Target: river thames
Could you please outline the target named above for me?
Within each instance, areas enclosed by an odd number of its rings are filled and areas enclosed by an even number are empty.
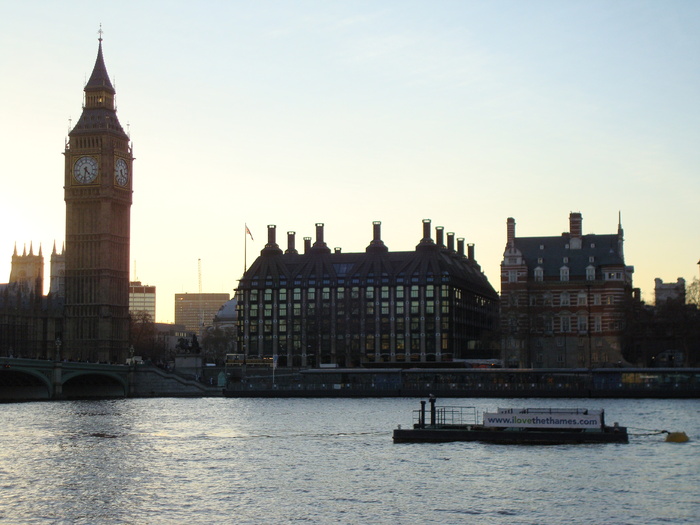
[[[3,422],[0,432],[0,522],[14,525],[41,523],[100,524],[230,523],[243,524],[321,523],[344,524],[559,524],[563,523],[610,524],[698,523],[700,512],[700,400],[545,399],[449,399],[442,404],[476,406],[479,410],[520,406],[605,408],[608,425],[616,421],[630,428],[630,444],[531,446],[514,446],[473,443],[423,444],[392,444],[391,431],[398,425],[409,426],[420,399],[185,399],[159,398],[3,404],[0,408]],[[664,436],[651,430],[685,431],[692,441],[682,444],[664,443]]]

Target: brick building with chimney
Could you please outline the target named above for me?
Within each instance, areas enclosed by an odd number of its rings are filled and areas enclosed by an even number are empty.
[[[446,245],[443,227],[436,227],[436,240],[431,239],[431,220],[423,220],[423,237],[414,251],[391,252],[381,239],[380,222],[373,222],[373,239],[362,253],[342,253],[339,247],[331,251],[324,240],[324,224],[316,224],[316,240],[312,245],[310,237],[304,238],[303,254],[295,249],[295,232],[288,232],[288,246],[285,252],[276,243],[276,226],[268,226],[268,241],[261,254],[244,274],[236,291],[238,336],[237,347],[248,356],[276,359],[280,366],[399,366],[404,363],[435,363],[475,357],[492,356],[489,344],[496,336],[498,320],[498,296],[474,258],[474,247],[470,244],[465,252],[464,238],[458,238],[456,248],[454,233],[447,233]]]
[[[581,213],[571,213],[569,219],[569,231],[558,236],[516,237],[514,218],[507,219],[507,243],[501,267],[501,322],[503,358],[506,366],[534,368],[564,368],[614,366],[622,362],[622,339],[626,310],[632,294],[632,267],[625,265],[623,246],[623,230],[619,221],[617,234],[583,234]]]

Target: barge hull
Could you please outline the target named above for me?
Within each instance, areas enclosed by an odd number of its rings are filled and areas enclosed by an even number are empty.
[[[612,429],[601,432],[532,431],[528,430],[509,430],[427,429],[394,429],[393,434],[394,443],[433,443],[456,442],[470,442],[474,441],[501,444],[574,444],[597,443],[629,443],[626,428],[619,427],[616,429]]]

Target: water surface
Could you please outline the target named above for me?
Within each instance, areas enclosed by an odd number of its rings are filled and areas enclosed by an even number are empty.
[[[596,523],[616,524],[697,523],[700,507],[700,400],[505,400],[485,399],[443,400],[443,404],[476,406],[479,410],[521,406],[606,408],[606,422],[632,426],[630,444],[531,446],[514,446],[473,443],[421,444],[392,444],[391,429],[411,424],[411,411],[418,407],[418,399],[166,399],[1,404],[3,422],[0,437],[0,522],[15,524],[33,523],[136,524],[183,523],[380,523],[384,524],[451,523],[522,524]],[[685,430],[694,440],[685,444],[670,444],[652,430]]]

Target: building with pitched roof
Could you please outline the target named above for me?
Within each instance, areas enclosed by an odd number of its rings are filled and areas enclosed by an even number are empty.
[[[609,366],[622,362],[622,336],[625,320],[625,313],[632,295],[632,267],[625,264],[623,248],[623,229],[619,221],[617,234],[583,234],[581,213],[574,212],[569,216],[569,231],[558,236],[516,237],[514,218],[507,219],[507,243],[501,267],[501,325],[503,358],[508,367],[559,368]]]
[[[306,236],[302,254],[295,247],[295,232],[288,232],[288,248],[283,252],[276,242],[276,226],[268,225],[268,241],[260,255],[246,271],[236,291],[239,351],[251,357],[272,357],[281,366],[397,366],[408,363],[440,363],[473,357],[491,356],[490,343],[497,330],[499,298],[474,258],[474,247],[470,243],[466,252],[463,238],[457,239],[456,249],[454,233],[447,233],[446,245],[443,227],[436,228],[436,240],[431,239],[431,220],[423,220],[423,237],[413,251],[391,252],[381,238],[381,222],[373,222],[373,238],[363,253],[343,253],[340,248],[330,249],[324,240],[324,224],[316,224],[316,241]]]

